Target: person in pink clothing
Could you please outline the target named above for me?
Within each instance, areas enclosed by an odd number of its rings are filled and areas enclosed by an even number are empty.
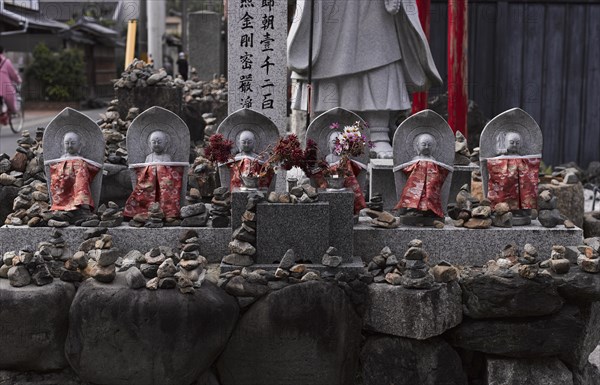
[[[0,97],[2,97],[7,106],[10,113],[16,113],[16,92],[15,85],[21,85],[21,79],[18,73],[13,66],[11,61],[4,54],[4,48],[0,45]]]

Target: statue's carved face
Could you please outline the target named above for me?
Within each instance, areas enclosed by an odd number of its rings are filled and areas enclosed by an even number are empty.
[[[521,146],[521,138],[520,134],[513,132],[509,132],[511,133],[506,134],[506,142],[505,144],[507,153],[510,154],[519,154]]]
[[[166,149],[168,142],[167,134],[162,131],[154,131],[149,138],[150,147],[153,153],[159,154],[163,154]]]
[[[63,141],[65,155],[66,154],[73,156],[78,155],[80,152],[82,145],[80,137],[77,133],[73,132],[69,132],[65,134]]]
[[[238,147],[242,153],[250,153],[254,152],[255,146],[255,137],[252,131],[243,131],[240,135],[238,145]]]
[[[417,139],[417,151],[418,155],[427,156],[431,156],[433,152],[435,143],[433,136],[426,134],[420,134]]]
[[[333,153],[335,149],[336,141],[336,140],[339,135],[339,133],[337,132],[333,132],[335,133],[330,134],[329,139],[329,147],[330,153]]]

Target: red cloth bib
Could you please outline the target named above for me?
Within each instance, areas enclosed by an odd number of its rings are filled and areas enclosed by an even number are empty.
[[[138,214],[146,214],[150,205],[155,202],[159,202],[160,206],[164,213],[166,218],[175,218],[179,217],[180,207],[180,195],[182,187],[183,173],[184,166],[168,166],[158,164],[135,168],[137,176],[137,183],[132,193],[126,203],[123,216],[132,217]]]
[[[410,208],[422,211],[431,211],[439,217],[445,217],[442,206],[441,193],[442,187],[446,178],[449,173],[449,170],[433,162],[424,160],[420,160],[401,170],[408,176],[406,184],[403,189],[400,199],[394,209],[406,208]]]
[[[487,159],[487,168],[489,176],[488,185],[488,198],[492,204],[492,208],[497,204],[501,202],[505,202],[509,204],[511,210],[526,209],[533,209],[537,208],[537,188],[539,180],[539,174],[540,158],[497,158],[497,159]]]
[[[51,210],[55,211],[58,210],[70,211],[78,209],[81,205],[87,205],[94,209],[94,202],[90,188],[92,181],[100,169],[82,159],[67,159],[60,162],[54,163],[50,165],[50,176],[51,180],[50,187],[52,202]]]

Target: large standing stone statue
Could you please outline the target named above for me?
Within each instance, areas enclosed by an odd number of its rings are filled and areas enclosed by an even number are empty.
[[[75,220],[87,216],[99,203],[102,178],[102,165],[104,157],[104,139],[101,130],[95,122],[85,115],[71,108],[66,108],[55,117],[46,128],[43,140],[45,171],[49,187],[52,211],[66,211],[71,212],[71,219]]]
[[[513,214],[513,225],[525,225],[530,223],[530,210],[537,208],[537,191],[539,170],[543,141],[541,129],[532,117],[524,111],[518,108],[513,108],[498,115],[487,124],[482,132],[480,140],[480,148],[481,170],[484,194],[492,203],[492,208],[497,204],[503,202],[508,204]]]
[[[274,146],[279,138],[278,129],[272,121],[261,113],[248,109],[240,109],[227,117],[218,127],[217,133],[222,134],[224,138],[233,141],[236,145],[234,159],[225,164],[219,165],[219,173],[221,186],[227,186],[231,190],[244,186],[242,177],[250,173],[258,174],[268,155],[259,154],[270,146]],[[267,169],[265,175],[259,179],[259,187],[272,189],[275,183],[275,176],[272,169]]]
[[[319,113],[338,106],[357,112],[366,120],[371,128],[371,139],[374,143],[378,157],[391,158],[392,150],[389,140],[389,124],[395,112],[412,108],[409,93],[426,90],[432,85],[441,85],[442,81],[434,64],[425,35],[420,24],[415,0],[373,0],[363,1],[331,0],[333,1],[314,1],[314,22],[312,72],[313,93],[312,98],[312,111]],[[298,0],[297,5],[300,20],[293,23],[288,38],[288,65],[293,72],[293,77],[301,82],[301,87],[296,88],[293,109],[306,109],[307,94],[306,81],[309,64],[309,36],[311,4],[309,0]]]
[[[334,153],[335,139],[343,130],[345,126],[351,126],[358,121],[365,130],[364,134],[368,142],[369,136],[369,132],[364,121],[356,114],[343,108],[336,107],[316,117],[307,129],[307,139],[313,140],[317,145],[319,158],[324,158],[329,166],[330,171],[334,171],[339,167],[340,157]],[[354,210],[356,215],[361,209],[366,207],[365,199],[363,193],[366,183],[366,174],[367,164],[369,159],[368,148],[366,148],[364,154],[358,157],[351,158],[348,166],[350,175],[345,178],[344,187],[351,189],[355,193]],[[313,184],[321,188],[327,188],[327,182],[321,172],[309,175]],[[333,123],[338,128],[332,129],[331,127]]]
[[[394,208],[400,211],[400,221],[405,224],[412,225],[432,225],[435,220],[444,221],[453,171],[454,151],[454,134],[445,120],[432,110],[424,110],[410,117],[399,126],[394,136],[393,142],[394,152],[394,172],[398,202]]]
[[[137,215],[147,215],[149,207],[154,201],[159,203],[167,221],[177,218],[185,198],[187,187],[187,169],[189,165],[190,140],[188,127],[177,115],[165,109],[155,106],[140,114],[130,125],[127,135],[127,145],[129,166],[132,170],[133,191],[126,203],[124,213],[125,217],[133,217]]]

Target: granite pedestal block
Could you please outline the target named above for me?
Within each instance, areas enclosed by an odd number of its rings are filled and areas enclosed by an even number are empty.
[[[164,245],[173,248],[179,247],[179,237],[184,231],[195,230],[200,240],[200,253],[207,258],[209,262],[214,263],[220,262],[223,256],[229,253],[227,246],[231,238],[231,228],[166,227],[160,228],[135,228],[124,225],[122,226],[108,229],[108,234],[113,235],[113,245],[121,256],[134,249],[145,252],[156,246]],[[35,249],[38,243],[44,241],[49,241],[54,228],[46,227],[6,226],[0,227],[0,253],[28,247]],[[60,229],[66,242],[66,252],[75,253],[84,239],[84,234],[87,228],[70,226]]]
[[[345,262],[335,268],[329,267],[321,264],[320,262],[309,264],[305,264],[306,269],[318,271],[322,276],[326,274],[333,276],[340,272],[344,272],[350,276],[355,276],[366,272],[363,261],[358,257],[352,257],[349,262]],[[254,264],[245,268],[250,271],[259,270],[263,270],[271,272],[275,272],[279,266],[279,264]],[[221,273],[224,273],[241,269],[245,267],[221,263],[220,268]]]
[[[369,190],[369,197],[373,197],[374,194],[379,193],[382,195],[384,210],[391,211],[398,201],[393,172],[393,159],[370,159],[368,167],[370,177]]]
[[[329,246],[335,247],[338,251],[337,255],[342,257],[344,262],[349,262],[354,254],[353,251],[353,241],[352,243],[354,220],[353,214],[354,194],[350,190],[337,192],[319,191],[319,201],[329,203]],[[321,262],[320,258],[317,262]]]
[[[304,204],[260,203],[257,207],[257,230],[256,263],[263,264],[271,264],[281,260],[288,249],[293,249],[297,260],[316,262],[320,262],[323,255],[329,246],[330,222],[330,204],[326,202],[316,202],[318,203]]]
[[[496,255],[508,244],[515,244],[522,250],[525,244],[529,243],[536,247],[541,259],[548,259],[553,245],[574,246],[580,245],[583,240],[583,231],[578,228],[568,229],[561,225],[554,228],[543,228],[538,221],[534,220],[531,225],[508,228],[470,229],[454,227],[447,218],[445,227],[441,229],[405,226],[394,229],[382,229],[372,227],[363,221],[354,227],[354,255],[360,256],[367,263],[386,246],[390,247],[391,251],[398,256],[402,256],[408,248],[407,243],[413,239],[419,239],[423,241],[423,246],[429,255],[429,264],[435,264],[444,260],[456,265],[473,266],[481,266],[491,259],[495,259]]]
[[[450,204],[456,202],[456,197],[460,189],[463,185],[467,184],[471,187],[471,177],[472,171],[478,170],[480,168],[474,164],[468,165],[454,165],[454,171],[452,175],[452,180],[450,190],[448,203]]]

